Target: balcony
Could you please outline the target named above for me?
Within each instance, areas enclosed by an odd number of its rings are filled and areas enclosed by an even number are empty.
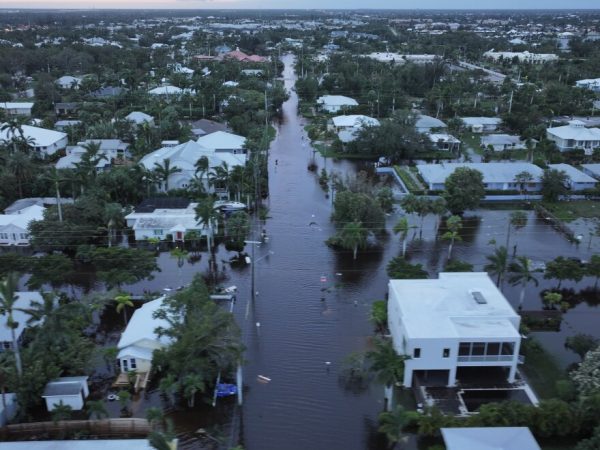
[[[460,362],[512,362],[514,359],[514,355],[471,355],[469,356],[458,356],[457,360],[460,364]]]

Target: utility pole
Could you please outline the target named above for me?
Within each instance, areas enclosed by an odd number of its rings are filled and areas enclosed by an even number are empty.
[[[514,91],[511,91],[511,93],[509,101],[509,106],[508,113],[510,114],[512,110],[512,106],[513,100]]]

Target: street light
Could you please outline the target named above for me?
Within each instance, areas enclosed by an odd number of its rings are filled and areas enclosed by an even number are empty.
[[[251,287],[252,291],[251,296],[252,301],[256,300],[255,299],[255,263],[275,253],[270,250],[268,254],[261,257],[257,260],[254,258],[255,252],[255,246],[260,244],[263,242],[257,241],[245,240],[244,243],[247,244],[252,245],[252,250],[251,257],[245,259],[246,263],[251,264]]]

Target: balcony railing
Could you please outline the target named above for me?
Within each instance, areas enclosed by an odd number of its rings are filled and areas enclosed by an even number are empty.
[[[510,362],[514,360],[514,355],[472,355],[470,356],[458,356],[457,361],[460,362]]]

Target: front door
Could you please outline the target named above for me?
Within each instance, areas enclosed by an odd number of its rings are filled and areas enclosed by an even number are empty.
[[[128,372],[129,368],[128,367],[128,361],[127,359],[123,359],[122,362],[122,366],[123,372]]]
[[[181,241],[183,238],[183,233],[181,231],[177,231],[176,234],[176,240]]]

